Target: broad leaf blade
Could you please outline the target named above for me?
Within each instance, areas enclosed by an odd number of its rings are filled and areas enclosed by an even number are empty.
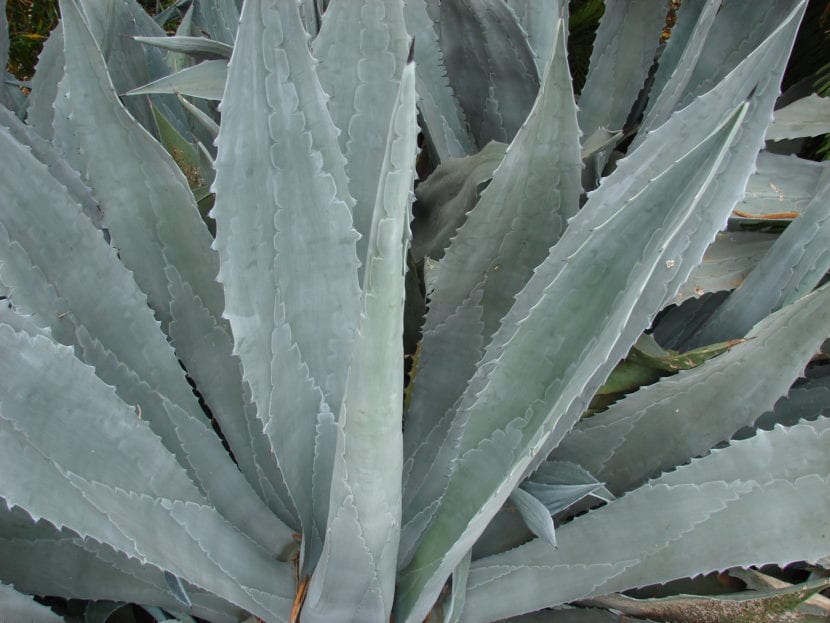
[[[491,141],[511,142],[531,110],[539,87],[539,73],[525,33],[519,25],[515,14],[503,0],[444,0],[440,5],[440,18],[438,22],[447,74],[460,102],[476,144],[481,148]],[[546,64],[549,54],[541,61]],[[545,25],[550,29],[555,22]]]
[[[409,43],[404,24],[402,0],[338,0],[324,14],[321,31],[314,42],[313,51],[319,60],[318,73],[323,88],[329,96],[328,107],[335,125],[340,130],[339,143],[346,161],[346,173],[349,179],[349,191],[356,201],[352,211],[354,226],[362,238],[357,243],[358,258],[365,263],[372,218],[386,147],[386,137],[383,130],[389,126],[400,87],[400,78],[406,58]]]
[[[321,566],[316,570],[310,586],[304,616],[312,621],[385,620],[392,610],[401,510],[402,435],[403,317],[405,258],[414,167],[413,155],[417,148],[415,69],[411,62],[405,68],[390,127],[369,240],[361,320],[349,369],[348,382],[340,415],[330,501],[329,520]],[[339,603],[325,592],[324,587],[343,573],[364,578],[367,594],[377,595],[379,603],[371,610],[362,601]],[[340,552],[344,542],[364,543],[372,564],[367,568],[356,565]],[[353,506],[356,521],[335,530],[336,518]]]
[[[410,37],[417,41],[415,48],[415,59],[418,84],[419,108],[430,144],[439,162],[449,158],[461,158],[476,151],[474,140],[470,134],[460,105],[448,81],[442,53],[436,28],[437,15],[435,7],[429,6],[427,0],[410,0],[405,3],[405,17],[406,27]]]
[[[214,217],[217,224],[216,248],[222,261],[220,277],[228,296],[225,314],[233,330],[235,351],[242,363],[244,375],[287,486],[288,495],[308,543],[313,542],[312,475],[318,415],[338,411],[346,383],[344,362],[350,358],[359,307],[355,243],[357,236],[351,226],[350,197],[335,128],[327,110],[296,4],[270,0],[253,0],[245,4],[222,106],[223,121],[217,144]],[[304,560],[314,566],[313,556]]]

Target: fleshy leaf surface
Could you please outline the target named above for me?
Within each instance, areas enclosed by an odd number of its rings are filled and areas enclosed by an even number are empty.
[[[568,434],[553,454],[556,459],[577,462],[602,481],[616,494],[620,494],[663,472],[705,453],[717,443],[729,439],[736,431],[751,424],[785,394],[830,332],[830,290],[826,287],[763,320],[747,336],[746,341],[698,367],[667,378],[626,397],[603,412],[585,420]],[[741,387],[747,394],[732,392],[733,387]]]
[[[317,71],[323,88],[329,96],[328,107],[335,125],[340,130],[339,143],[346,161],[346,173],[349,179],[349,189],[356,202],[352,210],[354,227],[362,235],[357,244],[358,259],[365,264],[375,199],[379,188],[387,138],[385,132],[390,123],[398,94],[402,70],[407,58],[409,42],[404,23],[403,0],[337,0],[324,14],[320,32],[313,44],[313,52],[319,60]]]
[[[830,535],[817,527],[829,507],[826,448],[830,440],[827,420],[802,424],[790,429],[778,428],[725,448],[647,484],[604,507],[576,519],[558,530],[558,550],[536,540],[506,553],[473,562],[464,621],[488,621],[565,602],[730,567],[771,563],[783,565],[798,559],[815,559],[830,549]],[[779,520],[791,528],[771,539],[766,531]],[[583,584],[570,584],[573,576],[580,575]],[[792,513],[793,504],[798,504],[800,512]],[[743,459],[755,456],[752,463],[746,464]],[[760,473],[756,465],[766,466]]]
[[[645,328],[664,300],[685,281],[737,201],[760,149],[787,55],[804,8],[802,1],[729,77],[648,136],[646,143],[618,166],[573,220],[549,256],[536,270],[503,320],[461,401],[454,432],[462,441],[447,491],[411,562],[401,574],[398,616],[408,622],[422,619],[451,571],[522,476],[550,451],[574,424],[590,396]],[[578,290],[584,289],[598,320],[579,303]],[[547,347],[538,360],[528,361],[525,352],[538,352],[540,342]]]
[[[436,278],[430,282],[430,304],[421,345],[425,371],[434,350],[453,352],[453,365],[417,376],[408,412],[405,439],[405,523],[428,507],[440,494],[450,470],[449,454],[437,459],[443,444],[457,445],[457,441],[447,435],[452,419],[452,408],[472,374],[485,346],[512,304],[513,298],[531,276],[533,268],[547,255],[549,247],[563,234],[567,220],[577,213],[580,192],[579,173],[581,165],[576,110],[568,73],[563,21],[558,21],[557,37],[540,93],[527,120],[507,150],[490,183],[456,235],[440,263]],[[469,328],[458,332],[458,323],[469,323]]]
[[[339,419],[329,510],[329,519],[321,564],[312,578],[304,616],[310,621],[387,620],[392,609],[401,517],[402,422],[403,332],[404,281],[414,166],[413,156],[417,147],[415,68],[411,62],[405,67],[390,126],[369,239],[366,270],[364,274],[362,312],[348,373],[348,380]],[[334,602],[322,589],[336,577],[351,574],[353,583],[359,578],[367,587],[358,602]],[[350,550],[354,543],[363,543],[371,565],[359,566],[345,557],[343,549]],[[342,524],[337,520],[341,513],[353,513],[354,521]]]
[[[355,243],[358,236],[351,225],[351,199],[336,130],[327,109],[296,3],[270,0],[252,0],[245,4],[221,108],[224,119],[219,133],[214,187],[216,202],[211,214],[218,224],[215,245],[221,260],[220,279],[227,293],[226,315],[233,329],[234,351],[242,361],[243,375],[285,481],[286,501],[291,506],[309,545],[324,528],[313,523],[312,476],[318,414],[338,413],[346,383],[344,362],[350,359],[360,304]],[[319,543],[305,561],[312,569],[319,549]]]

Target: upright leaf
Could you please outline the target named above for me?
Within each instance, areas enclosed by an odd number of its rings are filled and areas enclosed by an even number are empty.
[[[312,578],[303,618],[312,622],[353,620],[387,621],[392,610],[401,510],[402,433],[403,321],[404,282],[412,181],[415,173],[413,156],[417,147],[415,68],[411,62],[405,68],[390,127],[369,239],[367,263],[364,279],[361,319],[349,368],[347,388],[340,413],[326,539],[320,565]],[[349,556],[358,543],[365,548],[365,555],[352,560]]]
[[[516,14],[519,24],[527,34],[528,41],[533,51],[539,75],[544,76],[546,60],[551,57],[551,49],[555,41],[555,31],[553,26],[561,16],[567,24],[568,20],[567,12],[568,6],[560,0],[554,0],[547,2],[535,2],[531,0],[508,0],[508,4]]]
[[[707,36],[721,6],[722,0],[690,0],[681,5],[677,13],[677,19],[665,48],[660,56],[642,122],[631,148],[635,148],[642,142],[648,131],[665,122],[676,108],[677,103],[686,89],[707,42]]]
[[[654,58],[665,21],[668,3],[663,0],[656,2],[641,0],[623,0],[618,2],[607,3],[594,42],[587,79],[579,99],[579,124],[584,136],[589,137],[600,127],[615,131],[623,129],[630,111],[643,85]]]
[[[217,223],[216,248],[221,259],[220,277],[227,293],[226,315],[233,329],[235,353],[239,356],[254,404],[285,480],[289,504],[294,506],[307,546],[316,542],[303,560],[312,569],[320,548],[322,528],[312,520],[312,483],[318,416],[338,412],[346,383],[344,362],[350,358],[359,309],[355,243],[357,236],[351,226],[351,200],[337,138],[314,67],[296,3],[271,0],[251,0],[245,4],[221,108],[223,120],[217,144],[214,217]]]
[[[52,124],[55,112],[54,105],[57,95],[59,82],[63,76],[64,61],[63,56],[63,29],[60,22],[50,34],[44,44],[38,59],[35,74],[32,79],[32,91],[29,97],[29,103],[26,119],[27,123],[34,128],[37,133],[47,140],[51,140],[53,136]]]
[[[408,413],[405,437],[405,523],[424,511],[440,496],[450,469],[451,455],[436,460],[443,444],[457,444],[447,437],[452,415],[447,415],[475,370],[475,364],[520,289],[530,277],[533,269],[547,254],[549,248],[564,232],[567,220],[577,212],[580,192],[579,173],[581,165],[575,105],[569,79],[563,21],[558,21],[557,38],[539,96],[528,119],[511,144],[475,208],[469,214],[447,250],[431,288],[431,302],[424,329],[421,358],[423,371],[417,377]],[[436,365],[437,353],[452,353],[452,364]],[[469,325],[459,332],[457,324]]]
[[[105,214],[104,223],[126,266],[134,272],[137,282],[148,295],[151,305],[164,324],[170,321],[168,282],[163,269],[168,265],[174,266],[216,317],[220,316],[223,306],[222,290],[214,280],[218,266],[216,255],[210,251],[210,237],[202,221],[184,177],[166,151],[141,128],[121,104],[110,81],[100,52],[73,1],[68,0],[62,5],[65,46],[66,71],[59,88],[61,115],[55,117],[55,139],[70,163],[85,176]]]
[[[443,0],[440,4],[440,17],[439,21],[441,44],[448,76],[464,111],[473,137],[480,148],[492,141],[510,142],[526,119],[536,97],[539,86],[539,73],[525,33],[519,25],[515,14],[503,0]],[[555,22],[551,22],[546,28],[552,28]]]
[[[402,0],[337,0],[324,14],[321,31],[313,43],[313,52],[319,60],[318,73],[323,88],[329,96],[328,107],[335,125],[340,130],[339,139],[341,149],[346,159],[346,173],[349,179],[349,189],[355,200],[353,211],[354,228],[362,235],[357,244],[358,259],[365,263],[374,206],[386,145],[385,129],[389,126],[399,89],[401,76],[408,49],[408,38],[404,23]]]
[[[200,30],[208,34],[211,39],[230,45],[234,44],[238,25],[240,18],[240,11],[236,0],[195,0],[193,20],[195,26]]]
[[[460,105],[446,76],[446,70],[436,28],[438,17],[436,7],[430,6],[433,0],[408,0],[405,4],[405,24],[410,37],[417,41],[415,48],[415,58],[418,86],[419,108],[431,148],[439,162],[449,158],[460,158],[476,151],[474,140],[470,134]]]

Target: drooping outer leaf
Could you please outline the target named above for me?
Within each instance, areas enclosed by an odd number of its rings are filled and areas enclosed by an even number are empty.
[[[815,136],[830,132],[830,98],[814,94],[799,100],[775,112],[773,122],[768,129],[766,136],[768,140],[779,140]]]
[[[308,621],[388,620],[392,607],[401,515],[402,411],[404,275],[406,271],[406,249],[409,236],[411,189],[415,173],[413,155],[417,148],[415,66],[410,62],[405,68],[390,127],[369,239],[366,271],[364,275],[362,313],[348,374],[348,381],[339,419],[336,451],[332,479],[328,526],[323,554],[310,586],[303,617]],[[364,545],[372,565],[365,569],[347,556],[356,543]]]
[[[401,73],[405,62],[409,43],[404,23],[402,0],[340,0],[333,3],[323,16],[322,28],[313,45],[313,52],[319,60],[318,73],[323,88],[329,96],[328,107],[334,123],[340,131],[339,142],[346,161],[346,173],[349,179],[349,189],[356,202],[352,210],[355,229],[362,235],[357,244],[358,259],[365,263],[372,217],[386,145],[386,133],[398,93]]]
[[[717,443],[728,439],[738,430],[750,424],[785,394],[830,332],[830,288],[826,287],[761,321],[748,335],[746,341],[698,367],[644,388],[616,403],[607,410],[584,421],[568,434],[553,454],[557,459],[577,462],[606,484],[613,493],[620,494],[659,474],[706,452]]]
[[[691,340],[692,345],[702,344],[742,337],[751,325],[786,303],[812,290],[830,268],[830,210],[827,205],[830,198],[830,167],[825,167],[815,196],[802,213],[783,233],[744,281],[715,312],[698,333]]]
[[[233,329],[234,343],[258,413],[268,435],[306,537],[310,543],[324,527],[312,528],[312,474],[318,413],[337,413],[346,384],[344,362],[350,359],[360,303],[355,246],[357,235],[351,227],[350,197],[337,138],[314,67],[296,3],[270,0],[252,0],[245,5],[221,109],[223,118],[217,145],[214,217],[218,226],[215,247],[221,258],[220,278],[228,295],[225,313]],[[314,555],[304,559],[313,569]]]
[[[476,152],[475,143],[467,127],[464,115],[446,76],[446,71],[435,25],[438,16],[429,14],[435,7],[428,7],[428,0],[406,0],[405,5],[405,23],[409,35],[418,42],[415,48],[415,59],[418,84],[419,108],[429,140],[429,144],[439,162],[449,158],[459,158]]]
[[[400,576],[399,617],[412,622],[422,618],[451,571],[537,456],[545,456],[572,426],[588,398],[648,324],[666,296],[684,282],[738,198],[761,145],[786,56],[805,5],[801,1],[787,18],[726,80],[650,134],[644,146],[622,162],[570,224],[568,230],[519,295],[489,347],[460,404],[456,433],[462,436],[458,462],[440,506],[411,563]],[[526,352],[539,353],[539,344],[546,346],[538,360],[528,361]],[[751,104],[739,106],[749,96]],[[597,315],[585,314],[589,306]]]
[[[775,589],[744,591],[734,594],[710,596],[680,595],[655,599],[637,599],[618,594],[611,595],[590,600],[591,605],[613,608],[628,615],[638,617],[649,616],[655,619],[669,620],[675,623],[699,623],[703,621],[721,622],[750,620],[754,623],[794,623],[820,620],[811,616],[795,613],[795,608],[811,596],[826,588],[830,583],[829,579],[819,579],[801,584]]]
[[[503,0],[443,0],[440,4],[440,18],[438,22],[441,36],[441,44],[450,83],[455,90],[476,143],[480,148],[492,141],[511,142],[533,106],[539,86],[539,75],[531,48],[514,12]],[[555,21],[544,26],[551,30]],[[541,62],[547,63],[549,55]]]
[[[830,511],[827,449],[830,438],[830,419],[762,433],[694,462],[558,529],[558,551],[537,540],[508,552],[472,563],[464,621],[487,621],[564,602],[736,566],[817,559],[830,549],[830,536],[822,528],[824,515]],[[770,534],[770,526],[786,524],[788,529]]]
[[[456,235],[441,262],[437,277],[431,283],[431,302],[421,346],[422,371],[417,377],[407,418],[405,438],[405,522],[428,507],[439,496],[449,472],[448,456],[436,461],[440,443],[427,438],[441,439],[449,423],[445,417],[472,374],[482,350],[521,288],[567,226],[565,222],[577,212],[580,192],[579,175],[581,164],[576,113],[567,64],[563,21],[557,23],[557,36],[540,94],[527,120],[507,150],[490,183]],[[435,351],[449,349],[455,359],[451,370],[435,365]],[[455,322],[470,323],[469,331],[457,332],[448,319],[454,316]],[[477,301],[465,309],[465,301]]]
[[[148,94],[179,94],[213,100],[221,100],[224,91],[227,78],[227,60],[206,60],[192,67],[188,67],[168,76],[160,78],[143,86],[131,90],[126,93],[132,96]]]

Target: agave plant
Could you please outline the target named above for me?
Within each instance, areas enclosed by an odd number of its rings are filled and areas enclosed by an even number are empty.
[[[826,354],[816,355],[830,332],[830,286],[820,286],[829,268],[828,167],[787,155],[783,140],[827,131],[827,99],[806,98],[772,112],[806,0],[755,3],[684,0],[668,41],[661,44],[668,4],[623,0],[606,5],[577,107],[567,61],[567,6],[559,2],[441,0],[195,0],[170,7],[184,12],[172,37],[130,0],[61,0],[62,21],[45,46],[27,99],[6,98],[0,113],[0,295],[0,575],[4,616],[49,621],[56,615],[24,594],[89,600],[85,619],[101,622],[124,603],[139,604],[158,620],[360,622],[494,621],[542,610],[523,621],[605,621],[620,611],[661,620],[700,620],[714,612],[772,618],[828,586],[821,577],[804,585],[763,584],[750,566],[807,562],[821,575],[830,554],[830,405]],[[619,592],[728,569],[760,589],[714,600],[690,596],[644,602]],[[420,131],[424,140],[412,240],[409,231]],[[403,335],[423,337],[405,358]]]

